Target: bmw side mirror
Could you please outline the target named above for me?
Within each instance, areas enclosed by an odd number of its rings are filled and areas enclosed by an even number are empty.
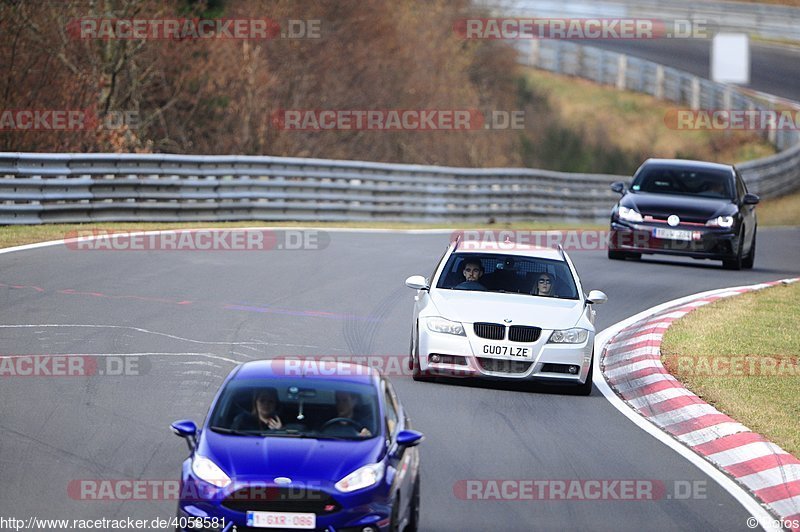
[[[198,429],[196,424],[191,420],[180,420],[172,423],[171,428],[174,434],[185,439],[190,450],[190,452],[194,452],[197,444],[197,433]]]
[[[424,438],[423,434],[417,431],[411,430],[402,430],[397,434],[396,438],[396,442],[398,446],[403,447],[412,447],[417,445],[422,442]]]
[[[602,304],[608,301],[607,295],[603,292],[598,290],[591,290],[586,298],[586,302],[590,304]]]
[[[620,194],[624,194],[625,192],[625,186],[623,182],[614,182],[611,186],[611,190],[615,192]]]
[[[426,280],[423,276],[419,275],[415,275],[407,278],[405,284],[407,287],[419,290],[429,290],[430,287]]]
[[[743,204],[748,205],[755,205],[759,203],[760,199],[758,195],[750,193],[747,193],[743,198]]]

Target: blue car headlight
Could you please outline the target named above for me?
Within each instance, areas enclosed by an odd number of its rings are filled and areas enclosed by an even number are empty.
[[[345,493],[369,487],[378,483],[382,480],[385,470],[385,465],[382,463],[369,464],[362,467],[351,473],[336,483],[335,488],[341,492]]]
[[[192,461],[192,471],[198,478],[219,488],[225,488],[231,483],[231,479],[211,460],[200,455],[196,455]]]

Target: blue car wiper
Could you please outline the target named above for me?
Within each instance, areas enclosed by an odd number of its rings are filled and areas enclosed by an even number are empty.
[[[213,426],[209,429],[215,432],[234,435],[249,436],[259,436],[259,433],[242,431],[234,429],[223,427]]]

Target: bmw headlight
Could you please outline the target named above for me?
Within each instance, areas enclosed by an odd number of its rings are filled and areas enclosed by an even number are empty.
[[[573,328],[565,330],[554,330],[549,338],[548,343],[575,344],[584,343],[587,339],[589,334],[588,330],[580,328]]]
[[[382,480],[384,474],[385,466],[383,463],[378,463],[374,464],[369,464],[358,469],[337,482],[334,487],[341,492],[345,493],[373,486]]]
[[[219,488],[225,488],[231,483],[231,479],[211,460],[205,457],[196,454],[192,462],[192,470],[198,478]]]
[[[622,220],[633,222],[642,222],[643,218],[641,214],[635,210],[630,208],[625,207],[620,205],[618,209],[618,217]]]
[[[733,226],[734,220],[733,216],[719,216],[706,222],[706,226],[713,227],[729,228]]]
[[[465,336],[464,328],[461,323],[449,320],[439,317],[429,317],[425,319],[427,328],[433,332],[464,336]]]

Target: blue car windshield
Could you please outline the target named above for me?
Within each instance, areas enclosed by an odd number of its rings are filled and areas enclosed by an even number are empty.
[[[359,440],[377,436],[380,430],[378,396],[373,385],[335,380],[319,380],[281,376],[256,379],[233,379],[224,387],[209,419],[209,429],[219,433],[246,436],[303,437]]]
[[[721,199],[733,199],[734,195],[733,177],[729,171],[709,169],[677,168],[671,167],[654,166],[646,167],[639,172],[632,184],[631,191],[635,193],[641,192],[680,195],[685,195]]]
[[[504,254],[466,253],[454,253],[450,257],[435,286],[442,289],[512,293],[566,299],[578,299],[578,291],[569,266],[565,261]]]

